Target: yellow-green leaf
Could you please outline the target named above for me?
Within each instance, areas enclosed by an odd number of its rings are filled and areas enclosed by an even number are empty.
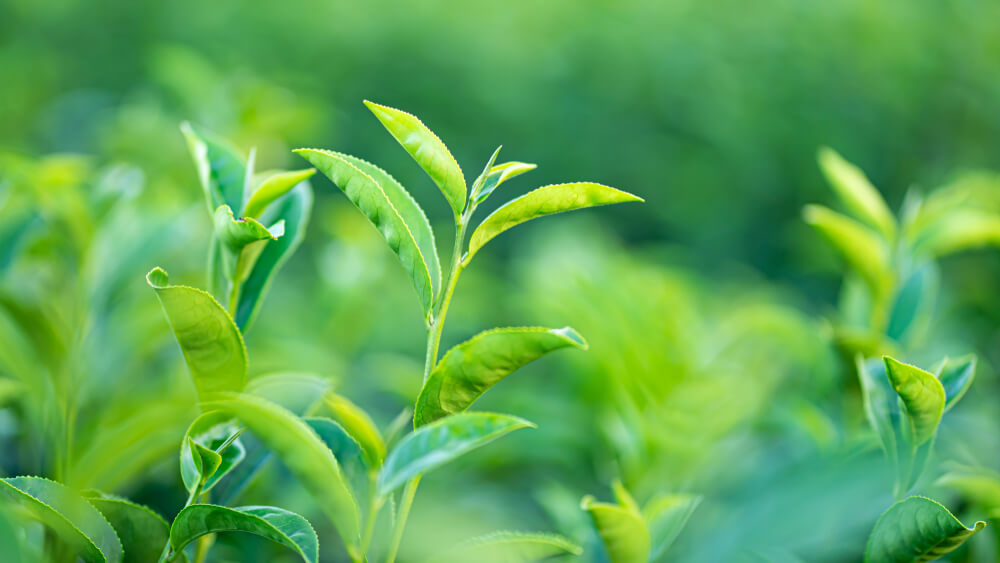
[[[647,527],[640,514],[631,508],[615,504],[599,502],[591,496],[586,496],[581,503],[581,508],[589,513],[605,548],[610,563],[647,563],[651,550],[651,541]]]
[[[819,205],[806,205],[803,213],[805,221],[822,233],[839,252],[852,268],[856,270],[876,293],[884,292],[888,279],[889,250],[884,240],[869,228],[846,216]]]
[[[289,171],[275,171],[262,174],[263,178],[257,186],[247,202],[242,213],[244,217],[257,218],[273,202],[287,193],[297,185],[309,178],[317,171],[313,168]]]
[[[889,241],[894,241],[897,230],[896,221],[882,196],[858,167],[848,162],[832,149],[823,146],[817,154],[820,168],[838,196],[855,216],[876,229]]]
[[[363,449],[368,466],[373,469],[380,467],[386,455],[386,448],[384,440],[376,425],[365,411],[345,397],[331,392],[324,395],[324,403],[338,423],[356,440]]]
[[[886,355],[884,359],[887,375],[893,387],[902,399],[910,425],[914,445],[919,446],[928,441],[934,434],[941,419],[945,405],[946,393],[939,380],[932,374],[914,366],[902,363]]]

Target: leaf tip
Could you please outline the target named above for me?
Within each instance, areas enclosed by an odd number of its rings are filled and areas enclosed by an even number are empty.
[[[147,273],[146,278],[148,284],[155,289],[160,289],[166,287],[168,284],[168,273],[160,267],[155,267]]]
[[[572,345],[582,350],[589,350],[589,345],[583,336],[570,326],[566,326],[558,329],[553,329],[552,332],[561,336],[572,342]]]

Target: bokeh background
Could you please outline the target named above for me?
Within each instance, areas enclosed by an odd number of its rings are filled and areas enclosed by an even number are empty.
[[[425,208],[447,249],[451,213],[435,187],[360,102],[368,99],[415,113],[444,139],[468,175],[478,170],[499,143],[506,158],[538,163],[538,170],[502,187],[510,197],[547,183],[589,179],[631,191],[647,201],[529,223],[497,239],[462,278],[444,338],[447,347],[493,325],[572,325],[588,338],[592,350],[546,357],[496,388],[479,406],[530,418],[540,429],[513,435],[423,480],[401,558],[417,562],[442,544],[499,528],[556,530],[588,544],[587,561],[602,559],[578,499],[589,492],[608,499],[610,481],[620,477],[641,500],[663,491],[694,492],[706,497],[669,556],[678,561],[753,561],[794,555],[808,561],[858,561],[873,521],[892,501],[887,468],[863,417],[856,375],[831,333],[844,268],[836,254],[800,218],[805,202],[836,203],[816,164],[816,149],[828,144],[864,169],[895,210],[911,187],[930,192],[973,171],[1000,170],[1000,3],[981,1],[694,2],[657,0],[512,2],[288,0],[284,2],[5,0],[0,1],[0,357],[0,375],[38,371],[48,390],[0,411],[0,473],[51,473],[60,420],[50,402],[76,405],[79,428],[63,480],[128,495],[171,516],[183,503],[174,452],[194,409],[186,370],[143,273],[160,264],[178,281],[202,287],[209,228],[198,180],[177,124],[187,119],[256,152],[259,169],[305,166],[289,149],[304,146],[334,148],[379,163],[404,183]],[[387,424],[419,391],[424,337],[420,312],[407,278],[376,232],[329,181],[314,179],[317,198],[305,243],[282,271],[248,340],[252,375],[283,371],[320,373]],[[906,357],[927,367],[944,355],[979,354],[977,382],[942,428],[935,465],[950,461],[1000,470],[1000,395],[993,367],[1000,361],[1000,251],[980,250],[945,258],[932,327]],[[242,499],[319,513],[286,472],[277,465]],[[272,561],[287,555],[243,537],[219,540],[217,560]],[[962,518],[984,517],[976,503],[930,481],[918,489],[947,503]],[[990,532],[976,536],[955,560],[996,561],[998,539]],[[315,515],[322,544],[333,531]]]

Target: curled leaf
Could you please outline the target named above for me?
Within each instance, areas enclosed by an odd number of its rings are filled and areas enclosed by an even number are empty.
[[[298,514],[277,507],[263,506],[248,506],[232,508],[206,504],[195,504],[185,508],[177,515],[170,529],[170,544],[173,552],[178,553],[189,543],[206,534],[230,531],[235,531],[251,533],[293,550],[306,563],[317,563],[319,550],[317,534],[307,520]]]
[[[886,356],[884,359],[887,375],[893,387],[902,399],[910,425],[914,445],[919,446],[930,440],[937,428],[943,413],[945,402],[945,391],[941,384],[933,374]]]
[[[237,437],[241,429],[232,416],[222,412],[212,411],[200,415],[190,426],[181,445],[180,456],[180,464],[182,480],[189,493],[193,491],[201,483],[201,492],[207,492],[223,477],[245,458],[245,449]]]
[[[922,563],[936,560],[953,551],[973,535],[985,527],[985,522],[977,522],[971,527],[966,527],[942,505],[928,498],[913,496],[896,503],[879,518],[869,538],[865,553],[865,563]]]

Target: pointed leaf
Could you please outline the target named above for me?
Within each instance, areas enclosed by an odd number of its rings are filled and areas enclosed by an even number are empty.
[[[86,563],[120,563],[123,559],[122,545],[114,529],[98,510],[77,493],[59,483],[38,477],[0,478],[0,495],[21,506],[35,519],[41,522],[73,549]]]
[[[804,209],[804,219],[826,237],[839,252],[852,268],[856,270],[876,293],[883,291],[887,283],[889,252],[885,242],[875,231],[844,215],[835,212],[825,207],[816,205],[807,205]]]
[[[524,173],[535,169],[538,166],[535,164],[513,161],[496,165],[491,168],[474,202],[477,205],[486,200],[500,185],[508,180]]]
[[[222,412],[212,411],[201,415],[188,427],[180,452],[180,464],[182,480],[188,492],[192,492],[204,478],[202,492],[207,492],[223,477],[245,458],[245,449],[239,439],[232,439],[241,429],[232,416]]]
[[[195,504],[185,508],[177,515],[170,529],[170,542],[173,553],[177,553],[189,543],[206,534],[233,531],[252,533],[293,550],[307,563],[317,563],[319,550],[317,534],[307,520],[298,514],[277,507],[263,506],[249,506],[230,508],[222,506],[203,504]]]
[[[145,563],[158,560],[163,545],[168,541],[168,524],[162,517],[147,507],[121,498],[108,495],[87,496],[87,501],[104,515],[116,532],[124,548],[123,563]]]
[[[366,100],[365,104],[392,135],[425,171],[444,194],[452,209],[457,220],[465,208],[467,193],[467,187],[462,170],[444,143],[415,116],[403,111],[371,102]]]
[[[539,561],[551,559],[564,555],[582,556],[583,549],[571,540],[557,534],[503,530],[466,540],[446,552],[436,556],[433,561],[490,563]]]
[[[248,330],[255,318],[265,295],[279,270],[299,246],[304,238],[313,201],[313,191],[308,181],[302,181],[289,192],[271,204],[261,215],[261,222],[266,225],[273,225],[283,221],[285,234],[276,240],[267,242],[254,263],[252,269],[243,284],[234,316],[237,325],[244,331]]]
[[[976,357],[971,355],[962,358],[946,361],[938,377],[941,384],[944,389],[946,397],[945,401],[944,412],[948,412],[964,395],[973,382],[976,365]]]
[[[376,425],[365,411],[345,397],[334,393],[327,393],[324,397],[324,403],[335,419],[362,447],[368,466],[375,469],[381,466],[386,454],[386,448],[384,440]]]
[[[420,426],[453,413],[464,411],[486,391],[508,375],[526,364],[552,351],[571,346],[586,349],[587,345],[583,338],[571,328],[551,329],[534,327],[496,329],[484,332],[448,351],[434,369],[423,387],[416,403],[414,425]]]
[[[880,231],[887,240],[894,240],[897,228],[896,221],[883,198],[860,169],[847,161],[830,148],[825,147],[819,150],[818,158],[821,169],[834,190],[850,211],[862,220]]]
[[[611,563],[645,563],[649,558],[651,547],[649,532],[639,513],[628,508],[614,504],[598,502],[589,495],[582,500],[581,508],[589,513],[601,539]]]
[[[496,210],[479,225],[471,236],[467,261],[486,243],[501,233],[519,224],[539,217],[573,210],[618,203],[644,200],[629,193],[596,183],[586,182],[578,182],[543,186],[508,202]]]
[[[233,209],[242,209],[247,167],[242,158],[231,146],[213,136],[195,130],[188,122],[181,123],[181,129],[187,141],[189,149],[195,161],[200,182],[205,193],[210,214],[221,205],[227,205]]]
[[[247,375],[247,355],[242,336],[232,319],[222,306],[209,293],[191,287],[168,285],[168,274],[160,268],[155,268],[146,275],[147,282],[155,290],[190,370],[200,397],[215,391],[240,391],[245,387]]]
[[[913,366],[899,362],[887,355],[884,359],[887,375],[892,385],[902,400],[911,426],[914,445],[919,446],[930,440],[936,430],[942,416],[945,402],[945,391],[938,379],[932,374]]]
[[[352,493],[333,454],[309,425],[289,411],[264,399],[247,394],[219,393],[203,405],[206,410],[216,409],[227,413],[239,419],[265,446],[276,454],[314,497],[317,503],[330,517],[348,546],[355,546],[359,538],[359,511]]]
[[[966,527],[942,505],[925,497],[913,496],[898,502],[888,509],[878,520],[868,540],[864,561],[872,563],[921,563],[935,560],[953,551],[974,534],[985,527],[985,522],[980,521],[970,528]]]
[[[643,510],[643,518],[647,525],[651,536],[652,550],[649,560],[656,561],[665,554],[683,529],[691,516],[702,500],[701,495],[681,494],[670,494],[661,496],[650,501]]]
[[[245,217],[255,218],[260,216],[269,205],[284,195],[300,183],[308,179],[317,171],[313,168],[289,171],[275,171],[266,173],[257,186],[248,200],[242,214]]]
[[[402,439],[387,457],[379,475],[378,486],[379,496],[385,496],[406,482],[470,451],[483,446],[508,433],[521,428],[534,427],[532,423],[516,417],[490,413],[477,412],[456,414],[419,428]]]
[[[421,301],[425,314],[429,313],[433,299],[433,287],[427,263],[413,234],[408,226],[378,183],[369,175],[337,153],[318,149],[299,149],[295,151],[315,166],[346,194],[348,198],[362,211],[381,233],[408,273]]]
[[[247,245],[257,241],[266,240],[276,240],[277,236],[253,218],[243,218],[237,219],[234,215],[232,209],[225,205],[221,205],[215,212],[214,219],[215,233],[222,245],[234,253],[238,253]]]

